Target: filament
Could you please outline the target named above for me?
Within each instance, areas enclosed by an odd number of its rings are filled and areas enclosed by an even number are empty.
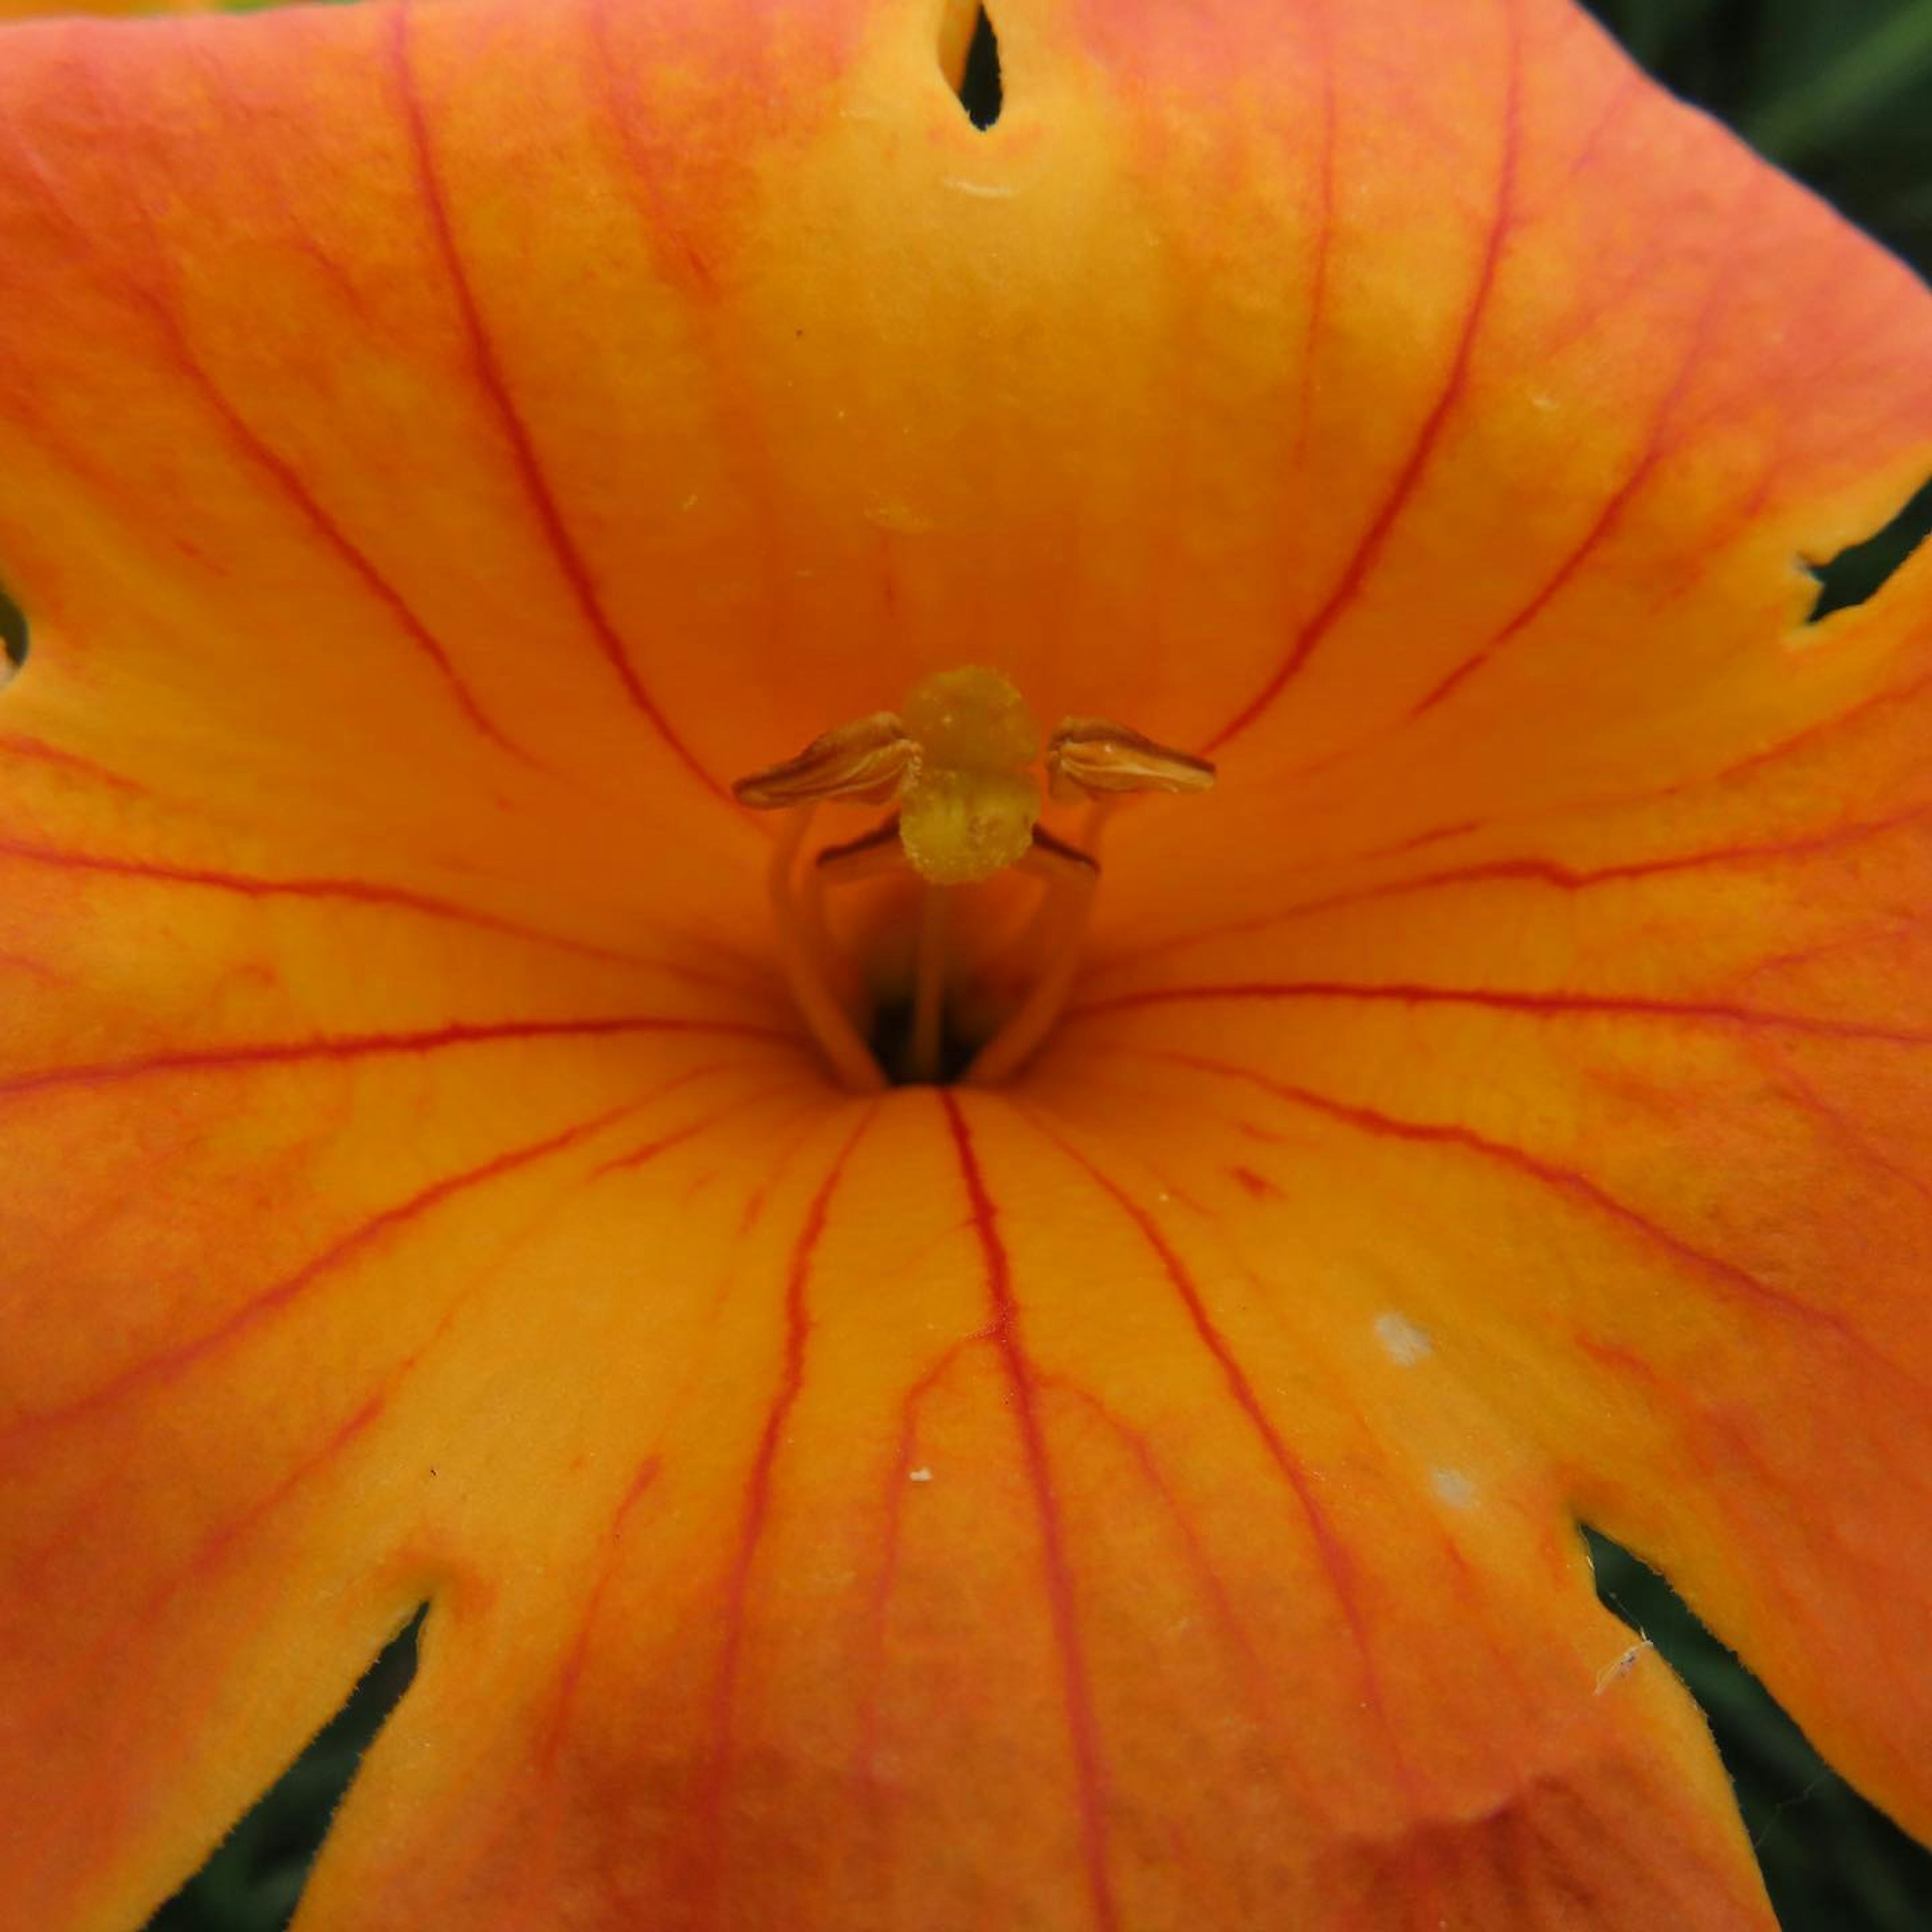
[[[767,872],[768,892],[784,974],[801,1016],[842,1086],[855,1093],[876,1093],[887,1084],[877,1059],[857,1032],[829,982],[794,892],[792,874],[815,810],[809,803],[790,812],[782,836],[775,842]]]
[[[1068,1001],[1077,973],[1098,874],[1090,865],[1066,862],[1037,850],[1022,866],[1046,880],[1046,894],[1038,916],[1046,932],[1046,958],[1042,969],[1021,1006],[976,1054],[964,1076],[967,1084],[980,1086],[1000,1085],[1011,1078],[1045,1043]]]

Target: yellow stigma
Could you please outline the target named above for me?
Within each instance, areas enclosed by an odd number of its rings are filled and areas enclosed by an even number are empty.
[[[1041,748],[1039,729],[1020,694],[1008,680],[989,669],[969,668],[940,674],[923,681],[910,694],[902,715],[905,731],[918,748],[900,794],[900,838],[908,862],[928,883],[950,886],[980,883],[1017,862],[1029,852],[1042,802],[1039,783],[1029,770]]]

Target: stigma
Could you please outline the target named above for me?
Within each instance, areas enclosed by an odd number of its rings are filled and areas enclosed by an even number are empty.
[[[909,692],[900,712],[880,712],[830,729],[792,758],[737,781],[732,790],[741,805],[791,814],[787,835],[778,842],[768,882],[788,976],[804,1019],[844,1085],[872,1090],[886,1084],[886,1071],[840,991],[841,963],[831,956],[824,895],[830,888],[908,871],[925,884],[908,1040],[894,1056],[901,1078],[926,1082],[941,1077],[949,981],[950,889],[980,885],[1010,870],[1040,878],[1046,890],[1027,934],[1046,940],[1046,960],[1018,1010],[978,1049],[964,1072],[969,1082],[991,1084],[1010,1076],[1042,1043],[1070,991],[1099,866],[1093,852],[1055,836],[1039,824],[1045,801],[1037,764],[1053,801],[1088,803],[1088,844],[1112,804],[1126,794],[1204,792],[1216,776],[1212,764],[1105,719],[1069,717],[1046,740],[1019,690],[998,671],[971,666],[928,676]],[[800,859],[814,808],[836,802],[892,806],[891,814],[872,831]]]

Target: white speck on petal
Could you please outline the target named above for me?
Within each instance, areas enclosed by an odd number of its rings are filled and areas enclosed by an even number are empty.
[[[1018,191],[1013,185],[988,184],[949,177],[944,179],[943,185],[970,196],[989,199],[1010,198]]]
[[[1449,1506],[1460,1510],[1471,1508],[1476,1500],[1476,1486],[1468,1477],[1460,1471],[1448,1468],[1438,1468],[1431,1472],[1431,1485],[1439,1499]]]
[[[863,513],[872,524],[892,534],[910,536],[922,536],[931,532],[936,526],[933,518],[902,502],[881,502],[868,506]]]
[[[1429,1358],[1433,1353],[1433,1343],[1427,1332],[1396,1311],[1389,1310],[1376,1316],[1373,1324],[1376,1336],[1391,1360],[1400,1366],[1412,1366]]]
[[[932,1480],[932,1472],[929,1467],[921,1467],[908,1472],[908,1480],[916,1483],[926,1483]]]

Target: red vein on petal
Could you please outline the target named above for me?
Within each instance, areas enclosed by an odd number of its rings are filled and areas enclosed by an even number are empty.
[[[1848,1111],[1828,1100],[1815,1083],[1802,1076],[1784,1055],[1772,1052],[1765,1054],[1767,1073],[1788,1100],[1817,1121],[1826,1132],[1854,1159],[1900,1183],[1932,1204],[1932,1178],[1916,1172],[1893,1156]]]
[[[1630,1347],[1579,1330],[1573,1338],[1582,1352],[1604,1367],[1640,1386],[1650,1406],[1674,1410],[1690,1461],[1706,1475],[1700,1490],[1726,1522],[1727,1547],[1756,1550],[1761,1586],[1778,1595],[1790,1627],[1801,1629],[1817,1616],[1766,1545],[1763,1530],[1750,1516],[1770,1514],[1805,1540],[1829,1546],[1836,1554],[1820,1558],[1817,1568],[1823,1574],[1843,1575],[1847,1568],[1864,1572],[1876,1595],[1895,1586],[1885,1558],[1833,1511],[1812,1510],[1794,1478],[1780,1471],[1744,1424],[1758,1412],[1736,1413],[1730,1402],[1706,1396],[1694,1379],[1668,1375]],[[1894,1476],[1925,1494],[1923,1448],[1898,1454],[1891,1462]],[[1754,1492],[1735,1480],[1739,1470],[1747,1471],[1756,1486]],[[1712,1456],[1699,1438],[1716,1438],[1719,1454]],[[1915,1420],[1923,1409],[1906,1412]]]
[[[727,1120],[750,1110],[766,1096],[762,1087],[681,1126],[662,1132],[629,1150],[604,1160],[592,1171],[592,1179],[602,1180],[616,1174],[635,1172],[656,1161],[660,1156],[700,1136]],[[688,1071],[658,1089],[655,1097],[659,1098],[718,1072],[734,1070],[730,1066],[722,1063],[712,1063]]]
[[[1638,1386],[1650,1408],[1676,1413],[1672,1430],[1688,1462],[1701,1473],[1700,1496],[1712,1508],[1726,1547],[1750,1552],[1756,1587],[1777,1603],[1773,1614],[1793,1630],[1816,1626],[1822,1610],[1798,1588],[1764,1526],[1764,1517],[1772,1516],[1814,1549],[1807,1556],[1823,1574],[1862,1572],[1876,1601],[1895,1591],[1896,1579],[1859,1533],[1849,1531],[1835,1512],[1811,1510],[1802,1490],[1774,1466],[1725,1404],[1708,1401],[1679,1376],[1666,1376],[1634,1350],[1580,1331],[1573,1338],[1582,1353],[1606,1370]],[[1906,1454],[1894,1460],[1893,1468],[1908,1478],[1923,1466],[1922,1459]],[[1750,1485],[1737,1480],[1739,1470],[1748,1472]]]
[[[1766,171],[1752,170],[1724,227],[1730,245],[1715,260],[1676,371],[1653,414],[1638,460],[1606,500],[1589,529],[1535,593],[1484,644],[1439,680],[1392,729],[1400,730],[1449,698],[1466,681],[1482,670],[1550,608],[1606,542],[1630,506],[1671,453],[1666,434],[1690,383],[1707,358],[1712,329],[1733,283],[1728,271],[1748,223],[1749,208],[1759,182],[1771,178]]]
[[[1108,973],[1215,942],[1262,932],[1305,918],[1432,890],[1492,882],[1534,884],[1570,892],[1715,867],[1773,864],[1834,851],[1932,820],[1932,803],[1811,835],[1724,846],[1652,859],[1579,868],[1536,856],[1476,862],[1310,898],[1265,916],[1228,922],[1109,958],[1105,965]]]
[[[685,770],[716,799],[729,797],[723,785],[697,760],[643,684],[598,592],[588,562],[572,535],[528,426],[514,401],[462,256],[443,189],[410,51],[409,0],[398,0],[391,16],[388,52],[414,163],[419,196],[460,314],[477,382],[500,423],[530,509],[590,634],[632,703]]]
[[[1748,982],[1841,959],[1847,954],[1863,952],[1882,953],[1932,928],[1932,904],[1920,910],[1881,912],[1870,921],[1796,946],[1784,948],[1750,963],[1741,976]]]
[[[1105,1811],[1106,1785],[1092,1695],[1078,1628],[1074,1586],[1039,1407],[1036,1374],[1022,1346],[1010,1258],[999,1233],[998,1209],[985,1181],[968,1124],[952,1089],[940,1088],[937,1093],[952,1141],[982,1262],[991,1316],[990,1339],[1006,1376],[1040,1532],[1044,1582],[1061,1675],[1063,1702],[1073,1757],[1082,1848],[1094,1921],[1102,1932],[1115,1932],[1120,1922],[1108,1869]]]
[[[1596,166],[1608,136],[1627,116],[1630,107],[1648,94],[1642,70],[1634,62],[1624,62],[1612,86],[1606,92],[1600,112],[1578,146],[1566,172],[1565,188],[1578,176],[1591,172]]]
[[[214,1327],[190,1341],[163,1349],[116,1373],[86,1393],[50,1408],[17,1416],[0,1428],[0,1451],[14,1448],[22,1440],[96,1413],[143,1389],[171,1380],[296,1301],[345,1264],[352,1262],[448,1202],[589,1140],[610,1124],[638,1111],[646,1102],[640,1100],[608,1109],[554,1134],[517,1147],[435,1181],[358,1224],[294,1273],[250,1296]]]
[[[1204,1349],[1215,1362],[1238,1407],[1295,1500],[1310,1534],[1321,1568],[1358,1654],[1365,1704],[1412,1818],[1427,1816],[1414,1772],[1402,1750],[1376,1664],[1352,1560],[1322,1504],[1312,1480],[1274,1421],[1224,1333],[1214,1319],[1192,1276],[1151,1214],[1120,1185],[1030,1109],[1020,1109],[1036,1132],[1087,1178],[1128,1220],[1154,1256]]]
[[[391,614],[414,649],[430,663],[468,724],[500,751],[530,767],[541,769],[537,760],[508,737],[487,714],[442,645],[403,596],[323,507],[297,471],[254,430],[196,356],[175,309],[159,291],[124,270],[118,275],[124,287],[156,326],[167,358],[248,459],[274,484],[332,554]],[[50,172],[18,127],[9,125],[7,131],[46,206],[75,238],[86,259],[101,260],[92,230],[73,214],[56,188]],[[128,200],[139,217],[158,265],[164,259],[146,200],[130,179]],[[98,88],[95,38],[83,33],[72,37],[88,84]],[[100,118],[103,125],[115,125],[117,117],[102,103]]]
[[[445,1345],[460,1316],[506,1272],[512,1258],[529,1243],[535,1230],[554,1220],[575,1196],[568,1191],[548,1204],[494,1255],[490,1264],[467,1279],[451,1298],[432,1330],[413,1351],[398,1358],[383,1375],[371,1400],[379,1409],[392,1402],[398,1390],[435,1350]],[[22,1558],[16,1568],[16,1578],[40,1582],[40,1573],[66,1542],[64,1531]],[[94,1486],[69,1514],[76,1520],[102,1513],[118,1477],[110,1469],[104,1484]],[[653,1104],[692,1083],[689,1077],[682,1076],[657,1088],[645,1104]],[[579,1191],[586,1191],[604,1176],[606,1166],[592,1169],[583,1178]],[[736,1064],[718,1064],[697,1071],[698,1074],[736,1070]],[[719,1116],[699,1126],[716,1124]]]
[[[1859,698],[1842,711],[1804,726],[1786,736],[1734,760],[1705,782],[1714,785],[1736,782],[1795,755],[1802,755],[1820,741],[1850,728],[1856,728],[1873,713],[1923,699],[1932,693],[1932,665],[1916,675]],[[1642,795],[1643,799],[1670,795],[1691,788],[1691,784],[1679,784]],[[1932,644],[1932,629],[1918,633],[1920,646]],[[1849,609],[1826,622],[1840,622],[1854,616]]]
[[[85,756],[26,734],[0,734],[0,752],[69,770],[110,788],[133,795],[146,796],[146,788]]]
[[[413,1357],[406,1358],[383,1384],[369,1395],[254,1505],[221,1524],[195,1550],[190,1560],[144,1607],[141,1621],[147,1622],[185,1585],[215,1567],[254,1523],[263,1520],[308,1480],[324,1470],[361,1437],[388,1409],[395,1388],[413,1362]]]
[[[632,1514],[662,1474],[662,1456],[655,1448],[637,1464],[604,1532],[590,1588],[550,1690],[550,1711],[535,1735],[528,1770],[538,1790],[526,1804],[514,1782],[506,1782],[472,1831],[471,1842],[449,1886],[452,1892],[466,1891],[512,1832],[526,1872],[535,1862],[541,1830],[545,1851],[552,1854],[562,1832],[556,1815],[566,1804],[559,1766],[577,1714],[578,1701],[593,1639],[621,1560],[622,1538]],[[476,1927],[524,1926],[524,1906],[515,1897],[507,1897],[495,1912],[471,1919]],[[392,1902],[399,1887],[399,1875],[392,1870],[381,1892],[364,1906],[372,1922],[387,1923],[382,1912],[406,1910]]]
[[[1497,1672],[1516,1686],[1520,1705],[1527,1711],[1534,1696],[1505,1638],[1490,1618],[1478,1612],[1480,1578],[1438,1510],[1425,1509],[1420,1516],[1425,1533],[1432,1536],[1456,1575],[1460,1600],[1470,1606],[1472,1625],[1480,1630]],[[1150,1108],[1156,1114],[1171,1104],[1172,1094],[1129,1088],[1116,1078],[1101,1083],[1125,1097],[1133,1118],[1147,1117]],[[1076,1164],[1082,1166],[1103,1186],[1108,1184],[1095,1162],[1082,1158],[1032,1109],[1022,1108],[1031,1125]],[[1210,1117],[1222,1126],[1276,1145],[1288,1144],[1288,1137],[1264,1130],[1237,1117],[1216,1109]],[[1186,1193],[1172,1175],[1151,1170],[1162,1201],[1182,1202],[1206,1222],[1215,1219],[1213,1211],[1188,1200]],[[1375,1427],[1358,1404],[1336,1397],[1335,1404],[1365,1438],[1375,1438]],[[1238,1264],[1257,1294],[1266,1300],[1273,1293],[1270,1284],[1244,1261]],[[1282,1191],[1258,1176],[1250,1176],[1279,1198]],[[1190,1110],[1192,1115],[1202,1113],[1198,1104]]]
[[[155,1053],[126,1059],[43,1069],[0,1079],[0,1101],[46,1091],[185,1072],[218,1072],[391,1055],[407,1056],[506,1042],[593,1038],[664,1034],[752,1039],[797,1046],[795,1037],[779,1030],[739,1023],[652,1016],[622,1016],[605,1018],[455,1024],[424,1031],[346,1035],[290,1042],[247,1042]]]
[[[40,959],[4,949],[0,949],[0,970],[29,976],[46,986],[77,989],[79,982],[73,974],[58,970]]]
[[[288,898],[335,900],[406,911],[469,926],[578,956],[666,973],[691,983],[722,988],[729,983],[690,968],[572,939],[453,901],[404,888],[351,878],[322,877],[270,878],[209,868],[184,866],[52,848],[0,837],[0,857],[54,868],[88,872],[158,884],[220,891],[254,898]]]
[[[1129,1423],[1092,1390],[1066,1377],[1043,1374],[1038,1379],[1041,1388],[1073,1398],[1103,1426],[1127,1453],[1147,1486],[1159,1499],[1180,1539],[1223,1642],[1238,1661],[1246,1688],[1281,1754],[1280,1760],[1309,1816],[1319,1817],[1327,1811],[1322,1790],[1286,1747],[1292,1732],[1276,1684],[1242,1619],[1227,1583],[1214,1564],[1202,1536],[1162,1468],[1152,1442],[1144,1431]]]
[[[374,1424],[388,1406],[390,1385],[374,1392],[262,1495],[236,1515],[218,1524],[142,1602],[130,1621],[142,1630],[148,1630],[186,1585],[204,1580],[254,1526],[267,1518],[310,1478],[324,1470]],[[8,1727],[26,1742],[44,1735],[47,1725],[74,1716],[72,1691],[66,1683],[56,1683],[40,1702],[24,1714],[9,1713],[16,1720]],[[126,1664],[127,1637],[122,1628],[111,1627],[84,1648],[73,1674],[95,1685],[110,1675],[116,1664]],[[58,1538],[14,1568],[9,1586],[18,1590],[62,1544]],[[117,1699],[106,1722],[125,1727],[130,1714],[128,1702]]]
[[[250,180],[282,229],[284,241],[325,278],[336,296],[364,327],[374,321],[369,303],[343,262],[320,238],[302,216],[290,195],[272,135],[269,140],[255,147],[250,158]],[[262,118],[245,90],[238,89],[220,54],[225,42],[218,36],[212,39],[203,22],[180,35],[177,45],[211,94],[217,97],[232,128],[255,132],[262,127]]]
[[[1820,742],[1859,728],[1876,712],[1923,701],[1932,692],[1932,668],[1928,668],[1855,700],[1844,709],[1797,728],[1714,771],[1552,806],[1541,804],[1526,812],[1492,814],[1432,826],[1396,842],[1294,868],[1295,874],[1345,863],[1364,863],[1480,832],[1541,822],[1560,809],[1565,815],[1594,818],[1621,813],[1665,799],[1709,793],[1812,752]],[[1858,609],[1839,613],[1827,622],[1833,625],[1858,619]],[[1911,640],[1914,648],[1932,643],[1932,632]]]
[[[880,1696],[890,1611],[903,1545],[904,1514],[924,1406],[970,1348],[993,1340],[990,1330],[962,1336],[909,1384],[902,1401],[894,1452],[887,1466],[879,1565],[867,1599],[864,1649],[868,1664],[861,1708],[854,1773],[874,1810],[874,1828],[884,1828],[878,1808],[884,1793],[876,1772],[882,1721]]]
[[[800,1107],[789,1111],[782,1119],[779,1132],[772,1137],[775,1151],[760,1157],[757,1163],[759,1178],[741,1210],[737,1237],[741,1244],[750,1236],[762,1220],[776,1190],[796,1159],[817,1130],[823,1117],[826,1090],[821,1079],[816,1077],[805,1084],[816,1088],[816,1099],[810,1095]],[[787,1133],[784,1130],[802,1121],[796,1133]]]
[[[1394,856],[1438,842],[1443,842],[1481,829],[1484,821],[1478,818],[1453,822],[1411,835],[1388,845],[1355,855],[1358,860]]]
[[[445,1345],[459,1317],[503,1271],[506,1256],[500,1255],[487,1268],[466,1282],[450,1302],[434,1329],[416,1348],[392,1366],[374,1394],[315,1451],[310,1452],[272,1492],[216,1532],[144,1608],[144,1618],[157,1612],[193,1573],[215,1559],[250,1526],[266,1516],[296,1488],[320,1472],[393,1402],[398,1390],[436,1348]],[[639,1471],[609,1532],[607,1544],[614,1544],[633,1506],[656,1472],[658,1459],[654,1452]],[[586,1637],[616,1561],[613,1548],[601,1568],[582,1628]],[[551,1203],[516,1237],[512,1247],[520,1247],[530,1240],[532,1228],[553,1218],[574,1196],[568,1193]],[[577,1643],[566,1660],[566,1675],[571,1678],[555,1727],[560,1739],[576,1673],[568,1668],[572,1658],[580,1670],[583,1645]],[[652,1102],[690,1083],[681,1077],[656,1090]],[[598,1167],[583,1177],[582,1187],[593,1186],[607,1170]],[[97,1651],[106,1653],[116,1640],[111,1631]],[[488,1835],[484,1851],[503,1835],[500,1828]],[[33,1736],[37,1726],[32,1722],[22,1727],[24,1736]],[[470,1862],[473,1867],[485,1854],[480,1851]],[[98,1506],[91,1500],[81,1514]],[[732,1070],[728,1066],[706,1071]]]
[[[773,1478],[785,1427],[803,1388],[807,1347],[814,1323],[807,1293],[814,1257],[826,1229],[833,1201],[854,1152],[877,1115],[874,1106],[868,1108],[832,1160],[812,1198],[790,1256],[784,1298],[784,1338],[778,1385],[771,1400],[745,1484],[736,1543],[725,1580],[721,1655],[712,1694],[711,1744],[702,1768],[696,1803],[700,1863],[693,1918],[700,1924],[715,1922],[723,1908],[724,1804],[734,1762],[734,1720],[751,1576],[770,1518]]]
[[[1307,310],[1297,408],[1294,456],[1298,464],[1305,452],[1313,404],[1317,348],[1327,314],[1333,275],[1336,211],[1336,182],[1340,117],[1333,0],[1320,0],[1312,11],[1311,26],[1316,43],[1314,59],[1321,92],[1322,117],[1316,182],[1315,255],[1309,274]]]
[[[1698,1247],[1602,1186],[1582,1171],[1544,1158],[1516,1144],[1496,1140],[1462,1124],[1414,1120],[1279,1081],[1246,1067],[1192,1054],[1153,1050],[1142,1055],[1237,1082],[1375,1138],[1458,1150],[1502,1167],[1583,1207],[1669,1256],[1681,1267],[1737,1299],[1759,1306],[1808,1328],[1824,1331],[1893,1377],[1916,1387],[1916,1377],[1874,1346],[1844,1316],[1801,1300],[1723,1256]]]
[[[662,1473],[664,1444],[676,1435],[677,1421],[691,1391],[704,1377],[701,1359],[692,1360],[668,1402],[652,1448],[638,1463],[605,1535],[596,1580],[552,1690],[553,1710],[538,1732],[535,1763],[547,1804],[541,1822],[554,1838],[556,1832],[553,1815],[560,1795],[556,1771],[575,1718],[576,1699],[605,1595],[615,1574],[619,1554],[616,1546],[637,1504]],[[513,1785],[499,1792],[474,1834],[472,1846],[463,1858],[452,1892],[463,1888],[472,1875],[486,1864],[496,1846],[512,1829],[527,1850],[536,1826]],[[615,1172],[630,1171],[689,1138],[680,1131],[589,1171],[585,1186],[596,1185]],[[489,1924],[515,1923],[520,1908],[513,1899]],[[698,1124],[699,1132],[707,1131],[742,1108],[734,1108]],[[688,1083],[681,1079],[658,1090],[658,1096]],[[748,1097],[750,1105],[768,1096],[762,1089]],[[715,1319],[718,1304],[714,1300],[709,1313]]]
[[[1607,1016],[1719,1024],[1839,1039],[1864,1040],[1912,1046],[1932,1045],[1932,1030],[1905,1028],[1747,1007],[1714,1000],[1677,1000],[1655,997],[1442,986],[1422,983],[1306,981],[1156,987],[1104,998],[1069,1010],[1066,1022],[1164,1004],[1221,1001],[1362,1000],[1420,1006],[1466,1006],[1539,1018]]]
[[[617,1504],[605,1533],[595,1577],[556,1678],[553,1709],[536,1744],[536,1768],[540,1777],[551,1777],[569,1727],[572,1710],[603,1604],[616,1573],[624,1532],[634,1510],[654,1484],[662,1469],[661,1456],[655,1449],[638,1463]]]
[[[1524,1709],[1540,1699],[1546,1713],[1538,1721],[1545,1735],[1562,1737],[1592,1714],[1557,1706],[1552,1725],[1546,1699],[1534,1690],[1516,1661],[1505,1634],[1497,1628],[1493,1617],[1476,1618],[1496,1668],[1514,1684]],[[1443,1554],[1456,1572],[1460,1600],[1474,1608],[1478,1604],[1481,1579],[1436,1512],[1424,1512],[1424,1530],[1434,1532]],[[1425,1838],[1432,1828],[1423,1820],[1415,1829],[1401,1836],[1400,1856],[1408,1862],[1399,1878],[1396,1892],[1406,1905],[1420,1906],[1417,1874],[1428,1870],[1433,1860]],[[1561,1550],[1546,1531],[1546,1549],[1566,1576],[1574,1556],[1567,1546]],[[1686,1845],[1685,1856],[1728,1882],[1728,1870]],[[1352,1403],[1347,1406],[1358,1429],[1371,1430],[1367,1418]],[[1224,1126],[1250,1130],[1250,1124],[1224,1114],[1216,1115]],[[1243,1270],[1258,1291],[1265,1288],[1259,1276],[1245,1268]],[[1425,1922],[1432,1927],[1435,1919],[1424,1912]],[[1162,1104],[1166,1096],[1156,1096],[1153,1104]]]
[[[668,198],[663,194],[658,166],[648,152],[623,94],[618,62],[610,43],[610,0],[584,0],[585,40],[607,118],[617,135],[639,202],[647,240],[656,245],[668,239],[673,244],[672,256],[691,290],[704,299],[715,299],[718,292],[716,277],[687,232],[672,220]],[[653,252],[662,263],[665,250],[654,245]]]
[[[1496,284],[1510,227],[1522,133],[1520,25],[1512,3],[1502,8],[1508,22],[1508,77],[1502,109],[1503,140],[1492,211],[1482,254],[1448,375],[1395,479],[1325,602],[1301,629],[1281,664],[1245,707],[1207,740],[1203,750],[1214,752],[1250,728],[1268,710],[1354,602],[1368,580],[1428,468],[1444,430],[1466,393],[1473,352]]]

